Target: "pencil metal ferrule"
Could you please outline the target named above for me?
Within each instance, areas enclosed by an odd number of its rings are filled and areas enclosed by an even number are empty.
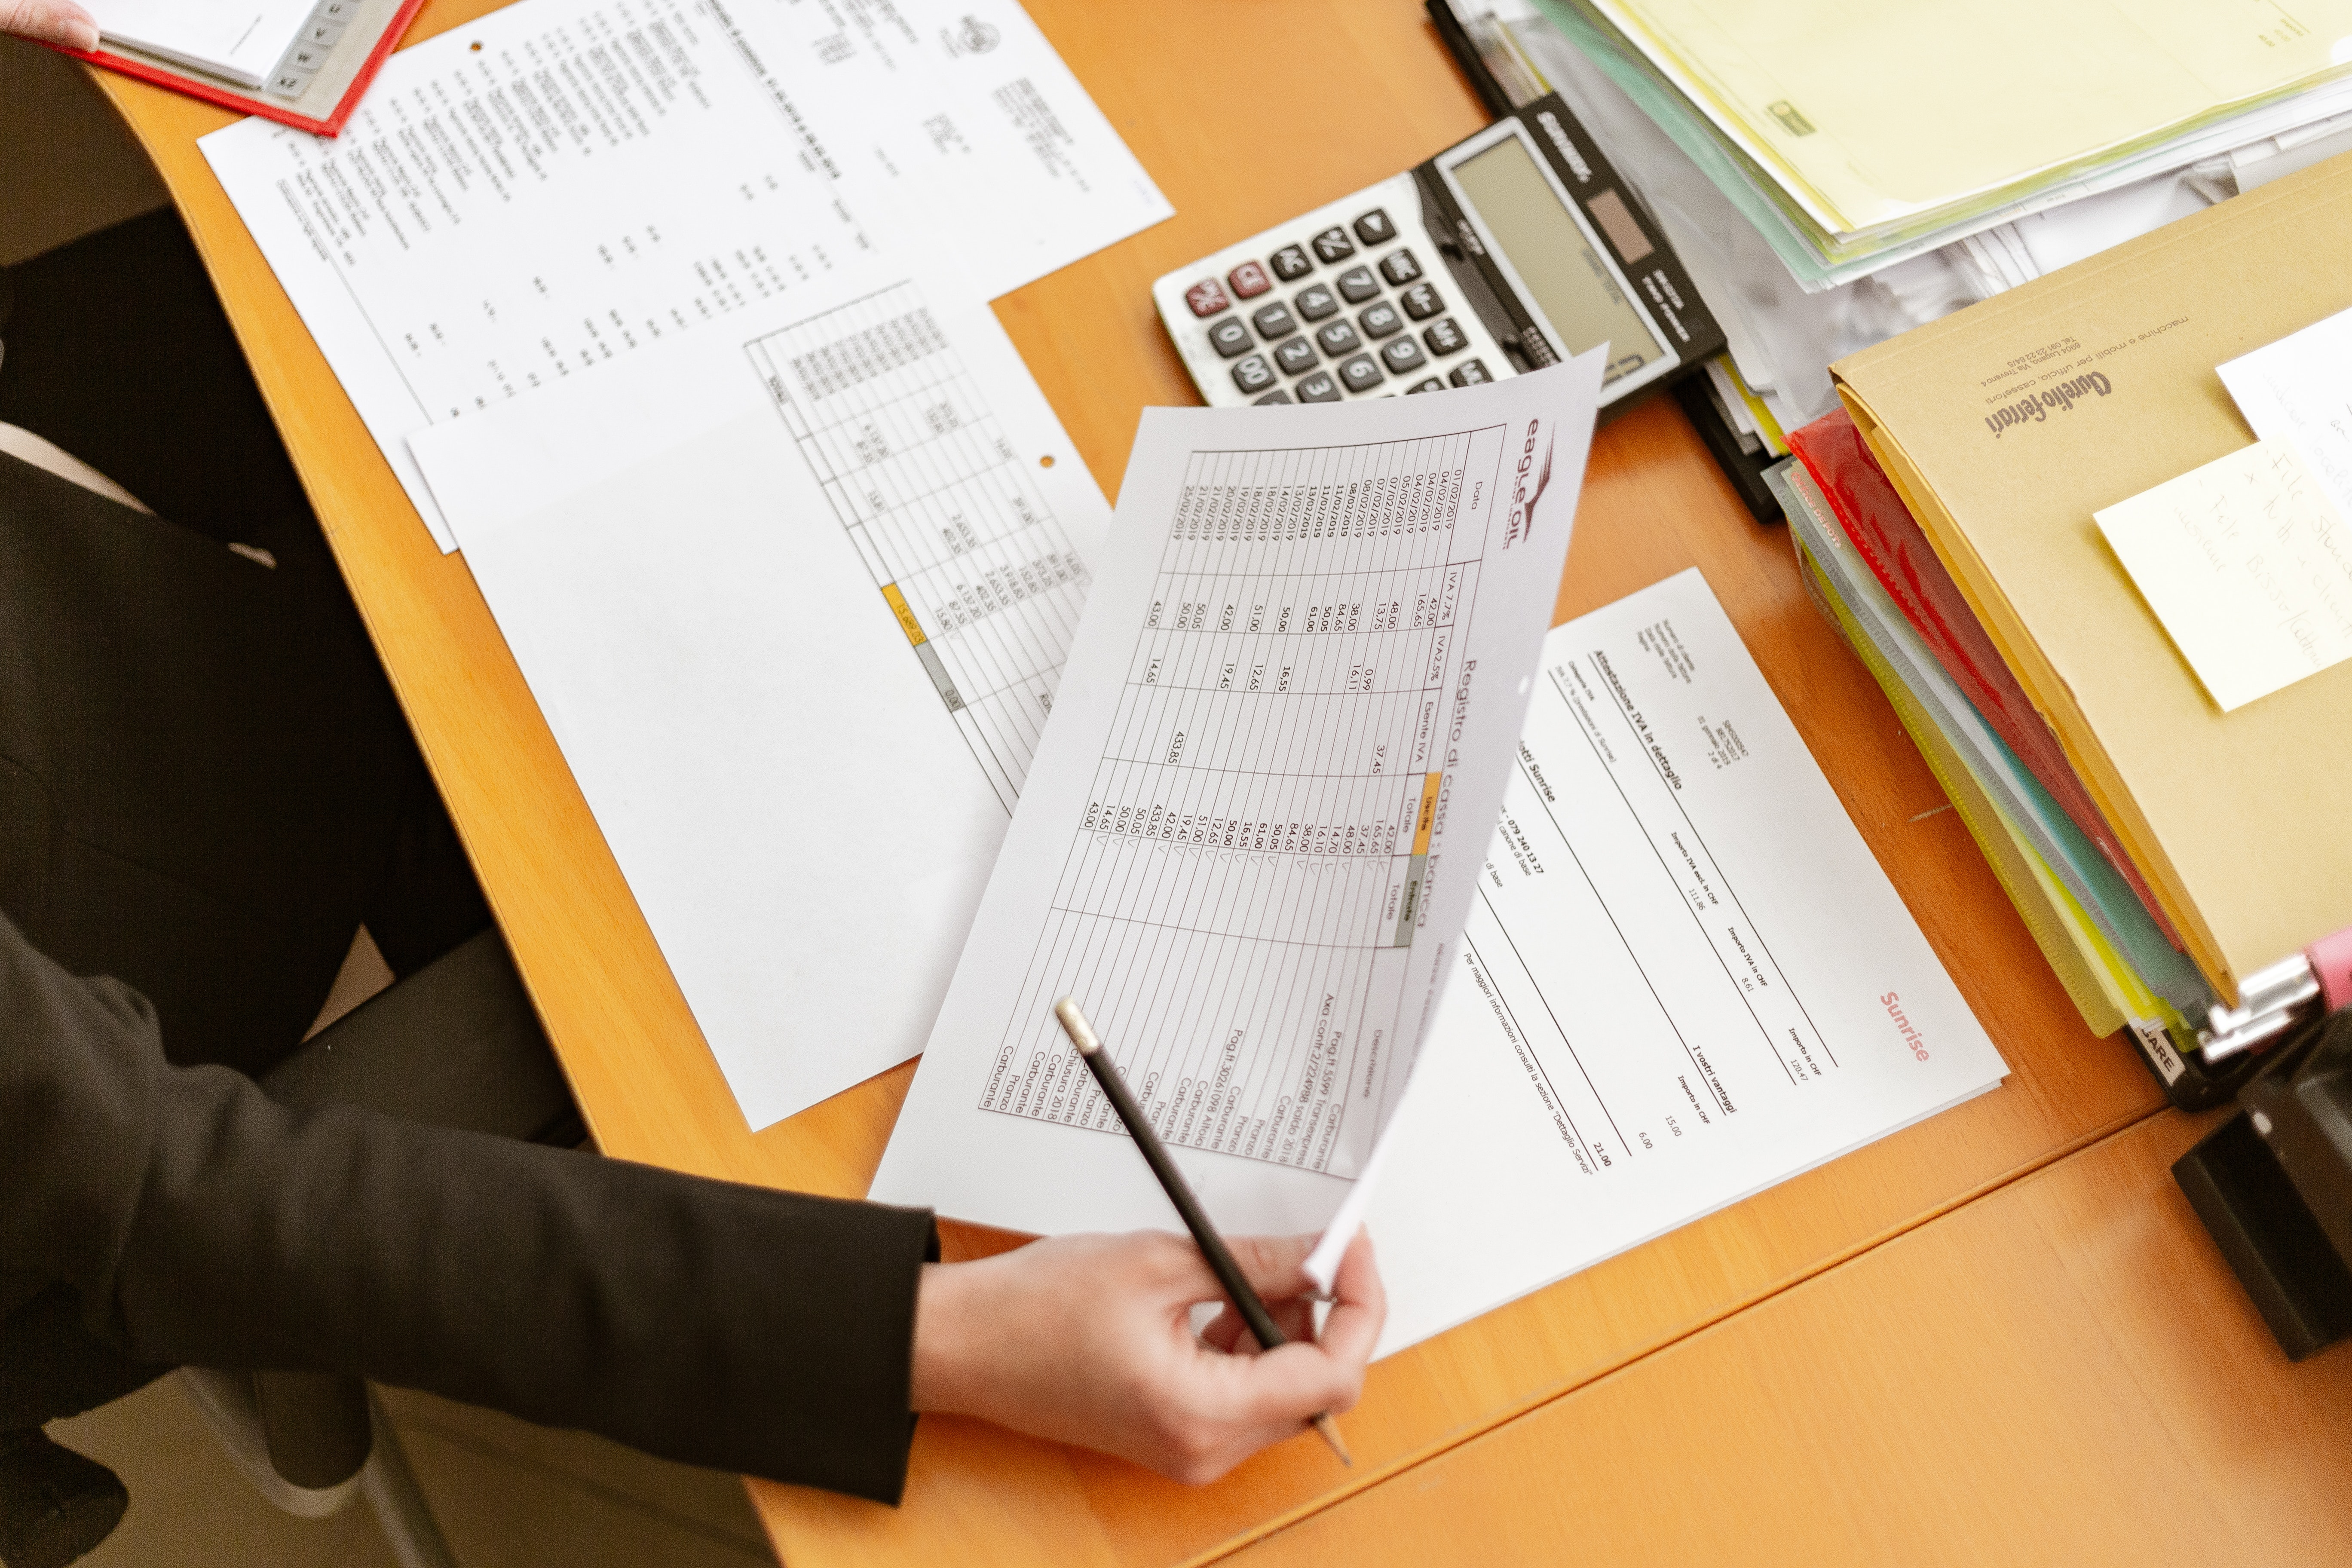
[[[1065,996],[1055,1004],[1055,1013],[1069,1039],[1082,1056],[1092,1058],[1102,1047],[1074,997]]]

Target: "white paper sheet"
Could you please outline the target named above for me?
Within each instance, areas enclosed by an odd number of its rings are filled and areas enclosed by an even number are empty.
[[[317,0],[89,0],[87,6],[106,41],[121,43],[254,89],[267,80],[311,16]]]
[[[1391,1302],[1380,1353],[1387,1354],[1995,1086],[2006,1068],[1836,799],[1703,580],[1693,569],[1553,630],[1460,957],[1394,1129],[1368,1216]]]
[[[1172,1211],[1051,1015],[1059,996],[1077,996],[1217,1224],[1240,1231],[1311,1229],[1339,1212],[1398,1100],[1461,931],[1557,591],[1597,403],[1600,356],[1485,387],[1335,406],[1147,411],[1051,726],[876,1182],[873,1195],[1011,1229],[1056,1232],[1169,1223]]]
[[[2352,310],[2346,310],[2217,367],[2217,372],[2258,438],[2289,443],[2297,448],[2305,468],[2320,482],[2342,516],[2352,520]]]
[[[990,310],[950,282],[909,279],[863,291],[838,279],[730,315],[724,327],[647,352],[626,380],[583,380],[417,437],[416,453],[457,528],[468,563],[750,1125],[762,1127],[903,1060],[922,1047],[1050,704],[1108,509]]]
[[[1014,0],[847,0],[830,5],[757,0],[525,0],[391,57],[339,141],[252,119],[203,139],[205,155],[442,548],[453,540],[404,444],[407,437],[573,379],[612,377],[657,342],[706,331],[727,338],[740,315],[845,276],[887,282],[877,249],[919,263],[961,266],[985,299],[1169,216],[1171,209]]]

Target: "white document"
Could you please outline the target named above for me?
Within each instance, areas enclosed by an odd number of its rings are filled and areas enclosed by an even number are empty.
[[[1380,1354],[1395,1351],[1998,1085],[2005,1066],[1854,828],[1698,573],[1693,569],[1553,630],[1457,964],[1396,1122],[1368,1217],[1391,1304]]]
[[[437,426],[416,438],[416,453],[457,528],[472,571],[751,1126],[762,1127],[898,1063],[922,1048],[1048,711],[1108,509],[990,310],[961,286],[907,278],[875,288],[837,279],[730,315],[723,326],[647,352],[625,379],[578,379],[486,417]]]
[[[738,317],[844,278],[891,280],[877,251],[962,268],[988,298],[1168,216],[1171,210],[1034,26],[1013,0],[525,0],[391,57],[341,138],[326,141],[257,118],[204,138],[205,156],[443,549],[454,541],[405,445],[408,437],[574,379],[615,378],[646,350],[678,336],[738,334]]]
[[[89,0],[87,6],[106,41],[126,45],[252,89],[264,84],[312,15],[316,0]]]
[[[1172,1211],[1051,1013],[1064,994],[1078,998],[1209,1212],[1234,1231],[1299,1231],[1333,1222],[1401,1098],[1441,982],[1451,970],[1554,603],[1597,404],[1600,353],[1485,387],[1335,406],[1146,411],[1097,581],[1043,744],[872,1193],[1007,1229],[1055,1232],[1168,1224]]]
[[[2352,310],[2346,310],[2216,368],[2256,437],[2264,441],[2290,443],[2297,448],[2304,466],[2327,492],[2340,516],[2352,520]]]
[[[2352,656],[2352,525],[2299,455],[2300,442],[2267,438],[2095,513],[2098,526],[2147,602],[2217,705],[2226,713]]]

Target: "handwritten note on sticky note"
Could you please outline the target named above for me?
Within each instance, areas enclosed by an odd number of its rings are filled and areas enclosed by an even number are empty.
[[[2139,590],[2217,705],[2227,712],[2352,657],[2352,526],[2291,443],[2266,439],[2094,514],[2099,526]]]

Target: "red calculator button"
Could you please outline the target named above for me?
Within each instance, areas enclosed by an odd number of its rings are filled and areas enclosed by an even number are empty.
[[[1186,301],[1195,317],[1205,318],[1227,309],[1229,301],[1218,281],[1212,278],[1202,279],[1187,289],[1185,296]]]
[[[1228,273],[1227,279],[1235,297],[1245,300],[1267,291],[1272,286],[1271,279],[1258,261],[1248,259]]]

